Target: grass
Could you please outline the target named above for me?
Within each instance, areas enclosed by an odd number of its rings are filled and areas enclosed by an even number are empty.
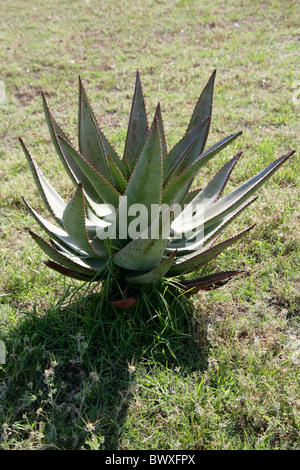
[[[32,1],[16,0],[1,5],[4,22],[0,32],[0,78],[6,85],[6,104],[0,104],[0,221],[0,253],[1,275],[0,308],[0,338],[6,345],[6,364],[0,364],[0,440],[2,449],[184,449],[202,450],[233,449],[299,449],[300,400],[299,391],[299,140],[298,132],[299,105],[295,99],[294,83],[299,83],[297,2],[264,1],[200,2],[190,0],[168,1],[102,1],[100,10],[92,2],[66,1],[42,2],[38,9]],[[207,272],[218,269],[245,269],[245,273],[219,290],[197,295],[189,302],[174,298],[166,287],[162,297],[156,289],[148,298],[145,294],[134,311],[120,313],[105,305],[85,287],[61,277],[44,267],[42,254],[29,238],[26,230],[34,226],[21,201],[23,193],[34,207],[44,212],[17,139],[20,134],[46,175],[63,195],[69,195],[71,190],[62,174],[47,132],[39,91],[43,89],[55,114],[70,136],[75,139],[76,127],[78,74],[83,78],[103,128],[119,152],[123,148],[136,70],[140,70],[149,116],[160,100],[169,148],[182,136],[196,100],[211,72],[218,68],[209,144],[239,129],[244,134],[202,173],[198,185],[210,178],[233,152],[243,150],[244,154],[232,176],[228,191],[277,157],[295,148],[297,152],[260,192],[257,202],[228,229],[228,236],[253,223],[257,224],[249,237],[229,249],[207,268]]]

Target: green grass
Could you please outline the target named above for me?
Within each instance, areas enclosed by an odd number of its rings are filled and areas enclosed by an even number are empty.
[[[0,104],[0,221],[0,337],[7,347],[6,364],[0,365],[0,446],[4,449],[244,449],[299,449],[300,435],[299,357],[300,351],[299,324],[299,103],[293,102],[294,84],[299,82],[298,51],[298,6],[296,1],[265,1],[200,2],[191,0],[166,1],[102,1],[100,9],[92,2],[43,1],[38,8],[33,1],[0,2],[4,21],[0,33],[0,78],[6,85],[6,104]],[[160,100],[169,148],[183,135],[195,102],[211,73],[217,67],[217,73],[210,143],[241,129],[244,134],[209,165],[197,183],[206,182],[234,152],[245,151],[231,178],[229,190],[260,170],[275,158],[293,149],[298,152],[260,191],[258,200],[226,232],[231,235],[253,223],[258,224],[248,237],[229,249],[206,269],[207,274],[213,270],[244,269],[245,273],[218,290],[194,296],[191,303],[174,297],[169,291],[144,293],[138,306],[130,312],[116,312],[83,287],[48,270],[42,263],[43,256],[27,234],[27,229],[36,227],[23,206],[21,196],[25,195],[31,204],[45,214],[17,139],[21,136],[47,176],[64,196],[71,192],[48,136],[39,91],[43,89],[56,116],[72,138],[76,137],[78,74],[83,78],[103,129],[119,151],[123,149],[136,71],[140,71],[149,116]]]

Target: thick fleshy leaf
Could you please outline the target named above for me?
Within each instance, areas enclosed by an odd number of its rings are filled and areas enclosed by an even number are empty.
[[[74,279],[85,281],[90,281],[96,278],[98,279],[94,272],[90,275],[79,273],[71,269],[54,262],[55,261],[49,260],[45,260],[43,261],[46,266],[63,275]]]
[[[85,175],[81,170],[74,160],[73,160],[66,147],[62,147],[58,139],[58,135],[62,136],[65,140],[70,141],[70,140],[61,127],[55,118],[47,102],[44,94],[42,93],[44,111],[50,135],[55,148],[58,155],[66,171],[74,185],[77,186],[80,180],[86,189],[87,195],[93,199],[96,200],[98,196],[93,187],[90,185],[88,180]]]
[[[79,151],[92,166],[107,179],[110,180],[108,165],[103,144],[95,127],[96,118],[84,88],[81,78],[79,76],[79,99],[78,122],[78,135]]]
[[[76,255],[81,256],[87,256],[87,253],[83,251],[75,244],[73,239],[62,229],[58,227],[51,223],[36,212],[29,204],[23,196],[23,200],[29,212],[38,223],[43,230],[54,239],[59,243],[63,245],[68,251]]]
[[[35,241],[44,252],[48,256],[57,263],[78,273],[89,276],[93,276],[97,273],[97,269],[91,269],[90,266],[77,256],[72,255],[68,253],[64,249],[63,253],[59,251],[52,246],[40,237],[31,231],[29,231],[30,234]],[[99,269],[103,269],[105,265],[103,260],[99,259],[98,261]]]
[[[242,152],[240,152],[226,163],[218,172],[207,185],[194,199],[192,203],[198,204],[202,204],[206,206],[210,205],[218,200],[224,189],[235,166],[242,154]]]
[[[108,257],[103,257],[86,255],[78,257],[80,260],[82,262],[90,268],[96,272],[98,272],[98,271],[102,273],[107,270],[107,265]],[[51,239],[50,242],[51,246],[58,252],[62,254],[72,258],[73,254],[67,249],[63,246],[55,241]]]
[[[128,205],[139,203],[148,206],[151,204],[160,204],[161,200],[162,186],[162,161],[160,137],[157,119],[154,118],[145,146],[132,174],[125,192],[127,199]]]
[[[138,238],[130,242],[114,256],[114,261],[117,265],[126,269],[145,272],[153,269],[161,262],[167,241],[168,240],[159,238],[153,240],[149,238],[145,239]]]
[[[78,180],[81,179],[82,171],[74,164],[72,165],[73,162],[68,158],[68,155],[64,155],[61,148],[58,140],[56,135],[60,135],[67,140],[69,139],[55,118],[48,104],[44,93],[42,93],[43,108],[45,116],[52,142],[61,161],[69,176],[74,184],[78,184]]]
[[[106,155],[110,157],[118,168],[124,177],[125,178],[127,173],[126,168],[112,145],[107,138],[104,133],[99,126],[98,122],[94,119],[94,124],[97,130],[97,132],[99,136],[100,137],[104,147]]]
[[[80,182],[74,195],[69,202],[63,214],[63,223],[66,231],[75,243],[83,250],[92,256],[106,256],[107,254],[105,242],[97,237],[97,230],[93,230],[93,234],[89,233],[89,226],[86,219],[86,203],[81,183]],[[101,226],[98,227],[100,231],[110,224],[103,222]]]
[[[178,165],[172,172],[169,179],[170,180],[176,177],[177,175],[182,173],[186,169],[192,165],[199,157],[202,153],[205,145],[210,123],[209,119],[202,121],[204,123],[203,127],[200,132],[198,137],[195,142],[191,148],[178,164]]]
[[[203,153],[199,157],[193,164],[171,181],[168,184],[163,190],[162,199],[162,203],[172,204],[177,203],[180,195],[183,189],[196,175],[200,168],[204,165],[220,151],[236,139],[242,132],[238,132],[227,137],[212,146]]]
[[[207,225],[209,224],[214,224],[219,220],[232,213],[236,210],[266,182],[294,152],[294,150],[276,160],[270,164],[263,170],[227,195],[205,209],[203,223]],[[194,230],[197,226],[199,218],[196,210],[195,214],[185,225],[185,230],[188,231]],[[201,206],[200,209],[202,211]]]
[[[83,190],[87,203],[87,217],[91,222],[98,223],[100,218],[100,220],[102,220],[110,222],[112,220],[109,220],[113,215],[115,212],[115,210],[113,206],[109,204],[101,203],[96,203],[87,196],[85,192],[83,186]]]
[[[209,118],[199,123],[188,132],[170,151],[165,157],[163,161],[164,167],[164,185],[167,185],[169,181],[175,178],[182,170],[181,168],[184,161],[188,161],[187,166],[191,165],[199,156],[203,149],[203,144],[208,126],[209,122]]]
[[[180,238],[172,240],[167,246],[166,251],[170,251],[177,250],[178,255],[183,255],[192,251],[198,250],[202,247],[206,246],[209,241],[214,237],[220,233],[224,231],[227,226],[257,199],[257,195],[251,199],[252,200],[247,201],[237,210],[231,214],[228,215],[214,224],[206,226],[198,231],[194,232],[196,231],[186,233]]]
[[[201,129],[201,133],[197,139],[196,143],[180,163],[179,161],[169,174],[165,173],[167,177],[165,184],[181,173],[195,162],[195,161],[204,150],[209,132],[211,120],[212,111],[213,93],[216,71],[214,70],[199,98],[193,112],[191,119],[187,128],[186,134],[188,134],[202,122],[206,125]],[[181,194],[176,202],[182,203],[183,199]]]
[[[113,180],[111,173],[107,155],[105,149],[101,134],[87,97],[81,83],[81,88],[79,112],[79,127],[80,131],[79,136],[80,148],[80,152],[91,165],[97,171],[112,184]]]
[[[21,138],[19,138],[22,147],[30,168],[32,174],[40,195],[46,207],[49,211],[52,216],[57,222],[58,224],[62,226],[62,220],[63,212],[66,206],[66,203],[50,184],[43,175],[38,166],[28,151],[26,147]]]
[[[180,281],[180,287],[185,291],[185,295],[189,297],[190,296],[196,294],[200,290],[206,291],[215,289],[219,288],[229,281],[233,277],[244,272],[241,270],[237,270],[235,271],[229,271],[216,273],[211,275],[187,281]]]
[[[136,160],[141,152],[148,133],[148,127],[147,116],[144,99],[139,73],[137,70],[135,89],[134,94],[126,138],[123,162],[127,164],[130,170],[132,169]]]
[[[161,201],[162,185],[163,172],[159,131],[157,119],[154,118],[148,138],[143,151],[132,174],[125,192],[118,209],[117,226],[117,233],[121,234],[124,215],[126,215],[126,223],[129,228],[131,223],[136,217],[136,211],[140,212],[139,218],[140,230],[149,226],[151,222],[152,210],[154,205],[159,206]]]
[[[254,224],[236,235],[218,244],[208,248],[201,249],[189,255],[184,256],[176,259],[173,265],[169,270],[169,274],[176,275],[187,273],[193,271],[206,264],[221,253],[222,251],[238,241],[238,240],[252,229],[256,225]]]
[[[187,193],[183,201],[184,206],[185,205],[188,205],[200,192],[203,189],[199,188],[197,189],[191,190],[191,191]]]
[[[58,137],[62,147],[67,149],[71,156],[84,173],[89,181],[89,185],[93,187],[97,193],[99,201],[103,200],[106,204],[111,204],[115,207],[117,207],[119,203],[119,199],[120,193],[94,168],[90,164],[71,144],[60,136]],[[96,199],[94,202],[98,202]]]
[[[145,272],[152,270],[161,262],[168,240],[168,236],[172,219],[172,205],[164,212],[159,214],[159,217],[143,232],[141,234],[139,238],[134,239],[126,245],[114,255],[113,260],[119,266],[126,269]]]
[[[275,161],[270,164],[263,170],[236,189],[217,202],[212,206],[208,210],[206,216],[207,220],[210,220],[211,216],[213,216],[213,220],[216,220],[216,216],[219,214],[225,215],[234,208],[238,207],[264,184],[281,166],[284,163],[296,152],[293,151],[279,158]]]
[[[182,204],[183,204],[185,199],[191,188],[193,183],[193,179],[191,179],[183,188],[178,194],[176,200],[176,201],[182,208]]]
[[[79,116],[78,125],[79,147],[80,151],[93,166],[98,167],[86,156],[85,151],[85,146],[89,145],[85,141],[85,133],[90,131],[90,125],[89,118],[91,117],[97,132],[103,144],[104,148],[106,154],[110,156],[123,174],[125,177],[125,168],[117,153],[99,126],[94,112],[82,81],[80,76],[79,78]],[[93,141],[94,139],[93,134],[91,134]],[[93,157],[94,151],[92,151],[92,159]],[[100,173],[102,171],[99,169]]]
[[[100,132],[95,120],[92,115],[91,118],[95,131],[97,135],[99,146],[99,156],[102,162],[103,170],[98,170],[119,192],[119,189],[117,185],[118,181],[121,183],[121,187],[127,184],[126,180],[117,166],[109,155],[107,155],[105,149]],[[117,175],[118,179],[115,178],[115,175]]]
[[[200,122],[210,116],[211,118],[212,110],[213,92],[216,73],[216,70],[214,70],[211,76],[201,94],[194,109],[190,122],[187,129],[187,132]]]
[[[113,159],[108,155],[107,154],[107,159],[110,169],[111,176],[114,187],[123,195],[125,191],[127,186],[127,182],[125,178],[119,168],[115,163]]]
[[[207,223],[209,224],[204,224],[204,245],[206,245],[210,240],[221,232],[223,232],[227,226],[231,223],[245,210],[254,202],[257,200],[258,196],[254,196],[254,197],[247,201],[243,204],[235,211],[228,214],[222,219],[213,224]]]
[[[165,135],[164,127],[162,118],[161,111],[160,103],[158,103],[155,114],[156,119],[157,119],[160,136],[161,144],[162,157],[164,158],[167,153],[167,145]]]
[[[184,223],[191,214],[196,213],[197,215],[197,208],[202,211],[204,216],[204,208],[212,204],[217,201],[223,191],[230,176],[234,167],[242,154],[242,152],[240,152],[222,167],[219,171],[207,185],[204,189],[199,192],[174,221],[172,225],[172,229],[179,234],[185,231],[185,223]]]
[[[162,260],[158,265],[158,266],[151,271],[144,273],[130,274],[132,273],[126,274],[125,272],[124,276],[125,280],[130,283],[139,285],[153,283],[158,281],[164,277],[170,268],[173,262],[176,255],[176,251],[168,257]]]

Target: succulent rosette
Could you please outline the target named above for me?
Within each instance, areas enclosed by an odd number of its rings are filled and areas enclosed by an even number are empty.
[[[241,156],[241,152],[230,159],[202,189],[194,189],[193,183],[200,170],[213,158],[239,136],[241,132],[233,133],[205,149],[210,127],[215,76],[214,70],[198,100],[183,138],[171,150],[167,147],[160,105],[158,104],[153,121],[149,126],[139,73],[137,72],[135,87],[123,156],[119,156],[101,129],[80,78],[79,81],[78,148],[72,143],[55,118],[42,92],[44,112],[54,147],[75,188],[73,196],[69,201],[65,201],[45,178],[20,138],[21,143],[38,190],[45,206],[53,218],[53,223],[45,219],[23,198],[29,212],[50,238],[48,242],[30,230],[33,238],[49,259],[44,261],[46,265],[62,274],[79,280],[100,282],[113,273],[126,285],[135,286],[154,283],[164,278],[180,278],[180,284],[187,294],[192,294],[201,289],[209,289],[219,286],[241,270],[214,273],[208,276],[185,280],[183,275],[197,271],[250,231],[253,225],[222,241],[218,241],[226,227],[256,199],[255,193],[281,166],[295,152],[290,152],[271,163],[263,170],[224,196],[221,196],[233,169]],[[124,297],[117,306],[129,307],[133,302]]]

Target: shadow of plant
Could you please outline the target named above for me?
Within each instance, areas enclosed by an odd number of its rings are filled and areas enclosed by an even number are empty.
[[[22,439],[31,448],[45,448],[74,449],[83,448],[116,449],[122,433],[129,403],[138,384],[136,378],[136,371],[158,364],[168,368],[179,368],[187,374],[206,368],[205,324],[195,318],[192,303],[167,292],[159,298],[156,290],[147,293],[132,310],[120,311],[102,302],[100,296],[94,294],[48,308],[41,316],[35,308],[28,313],[18,327],[7,337],[7,364],[0,372],[2,377],[0,389],[3,421],[2,442],[3,448],[17,448]]]

